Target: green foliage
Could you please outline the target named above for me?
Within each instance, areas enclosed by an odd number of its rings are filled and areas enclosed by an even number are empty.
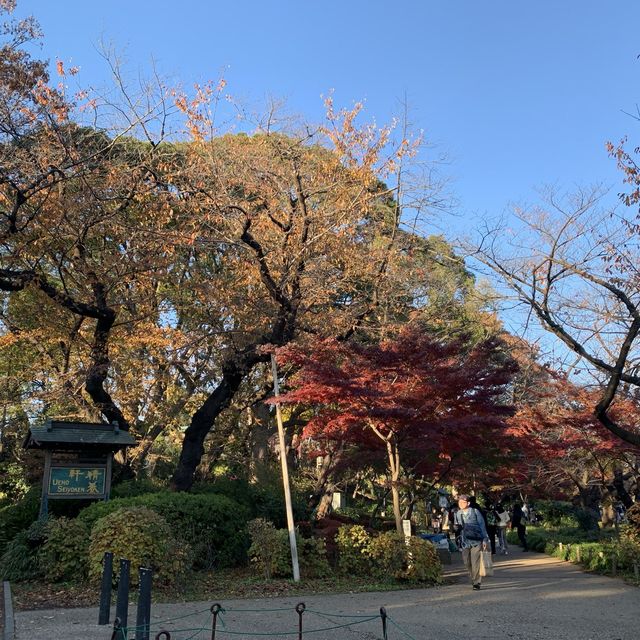
[[[188,566],[188,547],[175,539],[172,529],[165,519],[153,510],[143,507],[128,507],[119,509],[99,519],[92,529],[89,550],[89,576],[97,580],[101,576],[104,553],[108,551],[112,552],[115,558],[125,558],[131,560],[131,584],[135,586],[138,582],[138,569],[143,566],[154,570],[154,583],[168,585],[173,584],[183,576]]]
[[[441,581],[442,566],[437,552],[435,547],[432,543],[417,537],[413,536],[409,539],[408,550],[411,560],[402,577],[407,580],[412,581],[426,582],[436,584]]]
[[[252,543],[248,553],[253,565],[258,568],[266,579],[274,577],[292,577],[292,566],[288,529],[276,529],[273,524],[262,518],[252,520],[249,524],[248,528]],[[298,553],[300,573],[303,578],[311,578],[324,577],[330,574],[330,567],[327,560],[325,543],[324,539],[308,538],[303,538],[296,534],[296,542]]]
[[[7,546],[0,560],[0,575],[7,580],[19,581],[37,578],[43,574],[38,555],[40,548],[45,540],[47,522],[43,520],[36,520],[26,529],[18,533]]]
[[[6,506],[0,509],[0,554],[4,552],[8,543],[20,532],[25,530],[36,520],[38,516],[40,497],[40,487],[32,487],[17,504]]]
[[[121,498],[125,498],[154,493],[161,492],[165,489],[157,483],[149,479],[143,478],[144,479],[128,480],[113,486],[111,490],[111,499]]]
[[[6,546],[6,548],[0,560],[0,575],[3,580],[15,581],[19,581],[31,579],[39,577],[39,569],[36,550],[31,543],[26,530],[17,534]]]
[[[280,555],[282,545],[280,532],[276,529],[272,523],[263,518],[258,518],[249,522],[247,527],[249,535],[251,539],[251,545],[248,552],[251,562],[255,566],[263,573],[265,579],[269,579],[275,575],[282,575],[284,562]]]
[[[396,578],[402,577],[406,569],[407,561],[407,549],[404,536],[394,531],[388,531],[370,539],[368,545],[368,555],[371,559],[373,567],[374,574],[378,577],[392,576]]]
[[[597,514],[589,510],[576,506],[569,502],[559,501],[541,501],[536,502],[536,510],[542,518],[542,526],[546,528],[567,527],[578,527],[586,531],[598,528],[598,519]]]
[[[391,576],[398,580],[405,580],[413,582],[423,582],[436,583],[440,582],[442,567],[436,550],[433,544],[420,538],[412,536],[407,543],[405,536],[394,531],[389,531],[374,537],[370,540],[369,551],[373,566],[373,572],[377,577],[382,578]]]
[[[0,462],[0,502],[4,503],[13,504],[17,501],[21,500],[26,494],[29,488],[25,476],[25,471],[22,466],[14,462]]]
[[[79,517],[91,528],[98,519],[122,507],[145,507],[151,509],[167,520],[177,538],[184,541],[192,548],[194,567],[206,569],[235,566],[245,563],[248,544],[246,525],[249,518],[247,508],[224,496],[215,494],[198,494],[167,492],[160,492],[96,503],[81,512]]]
[[[190,493],[195,494],[218,494],[223,495],[245,506],[248,512],[248,518],[262,518],[271,522],[278,528],[283,528],[287,527],[284,496],[281,478],[275,474],[271,474],[258,483],[250,483],[245,478],[226,475],[216,477],[214,483],[201,483],[194,486]],[[294,521],[298,522],[310,519],[311,515],[307,502],[303,494],[292,487],[291,497]]]
[[[543,552],[563,560],[583,565],[587,570],[605,574],[612,573],[614,564],[618,573],[631,577],[635,574],[634,565],[640,564],[640,537],[636,538],[632,528],[625,524],[620,531],[620,538],[616,537],[614,531],[585,530],[575,527],[561,527],[556,529],[544,528],[529,528],[527,536],[528,545],[530,549]],[[514,530],[508,533],[508,541],[516,544],[517,540]]]
[[[326,541],[322,538],[311,538],[297,538],[298,542],[298,548],[301,576],[305,578],[320,578],[328,576],[332,573],[327,557]]]
[[[45,541],[39,552],[40,565],[46,579],[51,582],[66,581],[82,581],[86,576],[88,567],[89,531],[85,523],[76,519],[59,518],[49,520],[45,528]]]
[[[338,567],[340,571],[346,574],[359,575],[369,575],[371,568],[370,545],[371,537],[364,527],[360,525],[342,525],[338,530],[335,538],[338,549]]]

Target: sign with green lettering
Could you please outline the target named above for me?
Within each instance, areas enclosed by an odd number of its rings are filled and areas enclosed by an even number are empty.
[[[51,467],[48,488],[48,494],[49,498],[62,497],[98,497],[105,494],[106,469],[104,467],[64,466]]]

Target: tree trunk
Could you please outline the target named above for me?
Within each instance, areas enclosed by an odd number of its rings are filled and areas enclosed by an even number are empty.
[[[268,406],[261,402],[254,405],[249,409],[250,413],[251,427],[251,475],[253,480],[259,481],[265,475],[264,471],[268,467],[269,455],[269,439],[276,431]]]
[[[178,465],[171,481],[172,489],[178,491],[188,491],[193,484],[195,473],[204,453],[204,441],[212,428],[217,417],[230,403],[245,377],[252,367],[258,362],[267,360],[268,356],[259,355],[255,352],[250,352],[240,359],[229,359],[223,366],[223,373],[221,382],[192,417],[191,424],[186,430]]]
[[[390,472],[391,472],[391,490],[394,516],[397,532],[403,534],[399,487],[398,483],[400,475],[400,465],[399,454],[396,443],[387,440],[387,448]]]

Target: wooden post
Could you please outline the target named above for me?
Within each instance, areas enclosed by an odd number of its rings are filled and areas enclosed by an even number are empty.
[[[278,430],[282,476],[285,498],[285,502],[293,570],[293,578],[295,582],[299,582],[300,578],[297,547],[292,509],[287,460],[283,425],[280,407],[280,403],[277,400],[279,396],[279,387],[276,360],[272,353],[271,358],[272,371],[274,387],[274,395],[276,399],[276,414]]]
[[[50,470],[51,469],[52,453],[50,450],[45,450],[45,461],[42,484],[41,502],[40,506],[39,519],[48,519],[48,493]]]

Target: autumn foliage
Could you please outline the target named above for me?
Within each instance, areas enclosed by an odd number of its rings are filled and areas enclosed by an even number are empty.
[[[303,431],[302,438],[310,438],[320,446],[337,442],[347,442],[365,451],[378,451],[386,461],[391,482],[397,526],[400,530],[399,515],[398,482],[407,471],[434,475],[453,460],[464,458],[466,453],[480,448],[483,442],[493,442],[505,427],[505,418],[513,411],[504,401],[505,390],[515,370],[513,361],[502,351],[499,340],[488,340],[474,346],[467,346],[461,341],[440,340],[417,329],[407,329],[396,337],[377,344],[344,343],[332,339],[320,341],[308,351],[290,346],[278,351],[278,359],[300,368],[290,381],[291,390],[280,399],[285,403],[301,403],[314,407],[314,414]]]

